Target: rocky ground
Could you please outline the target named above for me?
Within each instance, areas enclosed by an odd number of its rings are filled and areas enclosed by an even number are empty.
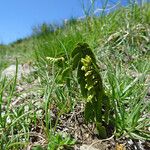
[[[84,104],[80,103],[77,103],[73,111],[65,114],[60,115],[58,119],[58,115],[58,111],[56,107],[53,107],[50,112],[52,117],[52,121],[55,126],[55,123],[57,119],[59,120],[56,127],[56,131],[61,133],[63,135],[69,135],[76,140],[76,145],[69,149],[80,150],[149,150],[150,148],[150,142],[146,141],[127,139],[129,138],[122,137],[119,139],[117,139],[113,136],[108,137],[110,138],[104,139],[99,139],[94,125],[92,124],[86,124],[83,118]],[[36,144],[37,143],[43,145],[43,146],[47,144],[43,130],[44,120],[44,111],[42,108],[43,99],[41,91],[36,87],[39,87],[39,79],[22,80],[22,75],[26,78],[33,70],[33,68],[26,65],[27,70],[26,68],[25,70],[20,64],[19,69],[18,76],[18,80],[15,93],[16,96],[12,99],[11,104],[12,109],[18,107],[23,104],[28,104],[29,101],[35,106],[38,117],[37,125],[35,127],[32,123],[31,126],[31,133],[32,133],[30,137],[31,142],[29,146],[28,144],[27,150],[30,150],[32,146]],[[10,68],[12,73],[15,67],[14,66],[8,68],[3,71],[3,75],[10,77]],[[147,99],[149,99],[150,97],[150,89],[147,94]],[[4,94],[4,95],[3,99],[7,101],[7,94]],[[28,105],[26,105],[26,109],[28,112]],[[3,106],[3,110],[5,110],[5,106]],[[65,150],[66,149],[68,149],[66,146]]]

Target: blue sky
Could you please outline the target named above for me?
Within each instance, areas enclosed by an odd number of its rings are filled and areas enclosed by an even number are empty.
[[[6,44],[15,41],[16,39],[23,38],[30,35],[32,31],[33,26],[40,24],[44,22],[49,23],[59,23],[63,21],[64,19],[68,19],[72,17],[79,17],[84,15],[81,3],[82,0],[4,0],[0,0],[0,43]],[[84,1],[86,6],[88,6],[87,2],[91,1],[89,0],[83,0]],[[100,3],[99,5],[100,0],[98,0],[97,4],[97,7],[100,7]],[[111,0],[111,4],[114,4],[112,3],[118,0]]]
[[[33,25],[36,25],[40,24],[44,22],[51,23],[56,22],[56,23],[66,18],[68,18],[73,15],[74,16],[79,16],[82,14],[82,10],[80,8],[80,2],[77,0],[0,0],[0,43],[8,43],[13,41],[19,38],[22,38],[26,36],[31,34]]]

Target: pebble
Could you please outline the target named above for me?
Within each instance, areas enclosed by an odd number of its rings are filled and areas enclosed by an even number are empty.
[[[18,66],[17,79],[20,80],[21,80],[21,79],[23,76],[26,77],[31,73],[35,71],[35,70],[30,64],[26,63],[25,64],[21,65],[23,64],[19,64]],[[1,79],[3,79],[5,77],[10,80],[15,77],[16,73],[16,65],[10,65],[10,66],[3,70],[1,74]]]
[[[83,144],[85,145],[80,146],[80,150],[100,150],[89,145]],[[90,146],[90,147],[89,148],[89,146]]]

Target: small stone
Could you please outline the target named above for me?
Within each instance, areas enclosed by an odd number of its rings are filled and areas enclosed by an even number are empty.
[[[85,138],[88,138],[89,136],[89,134],[87,133],[85,133]]]
[[[131,139],[128,141],[129,145],[133,145],[133,141]]]
[[[24,63],[26,64],[21,65],[23,64],[19,64],[17,68],[18,68],[17,77],[18,81],[19,79],[20,81],[23,76],[27,77],[29,74],[34,72],[36,70],[28,63]],[[1,74],[1,79],[3,79],[5,77],[10,80],[15,77],[16,73],[16,65],[10,65],[10,66],[3,70]]]
[[[24,91],[24,88],[20,86],[17,86],[16,89],[17,92],[21,92]]]
[[[98,150],[98,149],[93,147],[89,145],[83,144],[85,145],[80,146],[80,150]]]

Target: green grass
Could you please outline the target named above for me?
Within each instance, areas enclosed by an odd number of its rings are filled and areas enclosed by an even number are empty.
[[[0,44],[0,74],[2,70],[12,64],[15,64],[16,59],[16,57],[21,65],[21,63],[23,64],[31,61],[32,63],[33,61],[33,57],[32,57],[34,46],[34,41],[32,37],[28,37],[30,38],[22,40],[19,42],[15,42],[8,45],[6,45]]]
[[[64,80],[62,76],[64,69],[70,65],[71,61],[71,53],[78,43],[85,42],[89,44],[95,55],[99,66],[106,93],[109,97],[114,108],[115,120],[115,130],[114,134],[116,138],[124,137],[128,137],[132,139],[150,139],[150,135],[147,130],[149,126],[150,120],[148,116],[150,112],[149,105],[149,100],[145,100],[147,90],[150,86],[149,84],[150,76],[150,39],[150,5],[146,4],[141,8],[136,5],[132,7],[121,8],[105,16],[93,17],[88,16],[82,20],[72,19],[65,23],[54,31],[50,31],[45,34],[45,29],[27,39],[16,42],[9,45],[0,45],[0,72],[6,67],[13,63],[16,63],[15,57],[18,57],[18,63],[24,63],[31,60],[34,63],[37,70],[37,74],[39,85],[34,89],[30,89],[35,92],[40,89],[40,97],[42,97],[42,102],[39,97],[27,99],[19,106],[11,108],[16,93],[15,88],[16,84],[16,79],[14,79],[10,82],[5,79],[0,82],[0,150],[15,149],[22,149],[26,148],[31,144],[36,149],[48,149],[54,150],[60,148],[65,148],[73,145],[76,142],[68,134],[64,139],[62,133],[56,133],[56,128],[58,124],[58,120],[61,115],[66,113],[73,112],[74,108],[77,103],[85,103],[85,102],[80,92],[75,72],[68,78],[70,83],[68,87],[68,80]],[[54,123],[49,109],[55,105],[58,111],[58,117]],[[33,137],[40,137],[39,144],[34,145],[30,140],[34,134],[37,134]],[[47,56],[56,59],[63,57],[65,62],[56,62],[46,59]],[[44,113],[39,114],[35,112],[41,109]],[[37,101],[41,102],[37,105],[34,104]],[[4,105],[8,109],[3,109]],[[40,134],[36,130],[40,129]],[[11,55],[11,59],[7,57]],[[4,96],[6,92],[8,96]],[[25,110],[27,106],[29,110]],[[31,130],[35,128],[35,132]],[[3,98],[6,97],[7,101]]]

